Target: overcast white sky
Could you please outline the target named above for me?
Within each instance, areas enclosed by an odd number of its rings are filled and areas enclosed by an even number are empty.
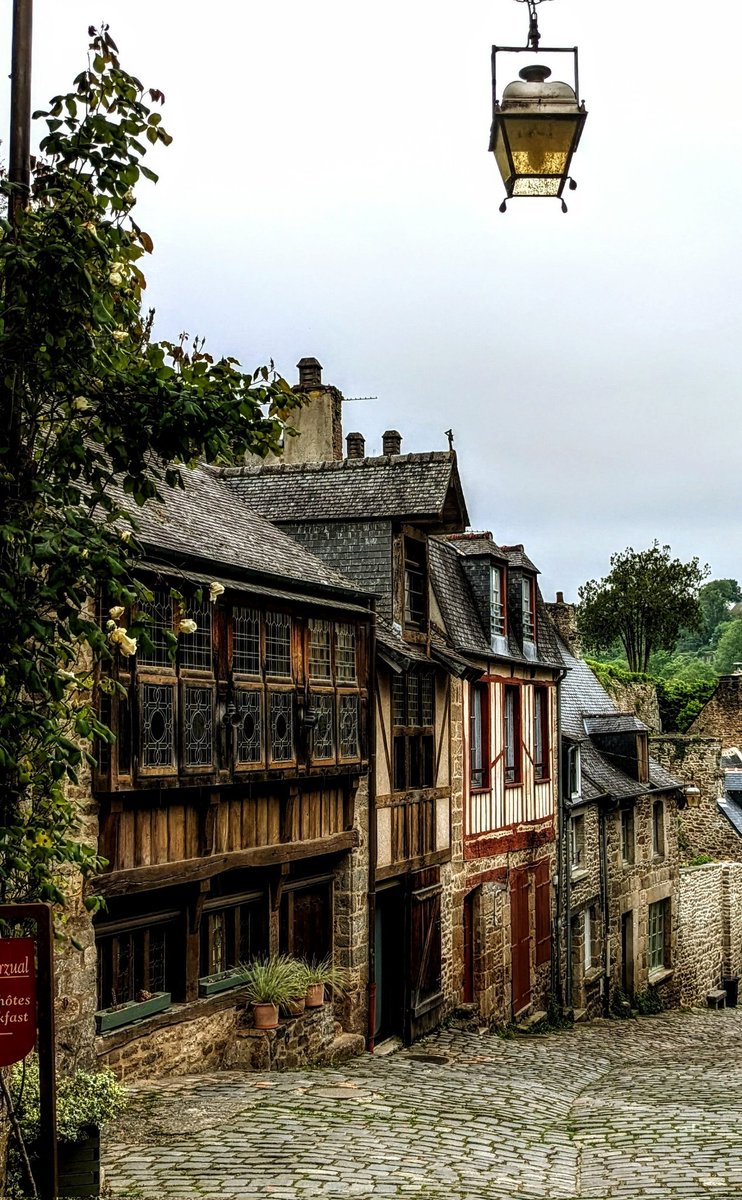
[[[378,396],[378,400],[347,405],[344,428],[365,433],[368,453],[380,452],[383,429],[400,428],[404,450],[444,449],[452,425],[473,527],[490,529],[501,542],[524,542],[541,572],[546,598],[607,572],[610,552],[658,538],[684,558],[697,553],[717,577],[742,575],[738,533],[742,479],[739,448],[742,137],[737,62],[742,12],[737,0],[700,4],[555,0],[539,7],[544,45],[580,45],[581,88],[590,115],[572,170],[579,183],[564,216],[557,201],[514,201],[501,216],[502,186],[488,147],[491,43],[525,43],[527,6],[511,1],[377,0],[369,7],[338,0],[35,0],[34,107],[66,88],[84,63],[88,24],[108,20],[126,67],[167,94],[163,120],[176,141],[150,157],[162,180],[141,188],[137,217],[156,242],[147,272],[160,335],[206,333],[213,352],[235,353],[249,368],[271,357],[292,382],[299,357],[313,354],[345,396]],[[10,59],[10,0],[3,7],[6,62]]]

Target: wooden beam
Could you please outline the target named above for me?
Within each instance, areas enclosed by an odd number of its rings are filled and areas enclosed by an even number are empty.
[[[247,867],[261,867],[329,854],[347,852],[358,845],[359,835],[357,829],[309,841],[258,847],[206,857],[109,872],[94,878],[93,889],[97,894],[108,896],[124,895],[143,887],[161,887],[192,882],[212,877],[224,871]]]

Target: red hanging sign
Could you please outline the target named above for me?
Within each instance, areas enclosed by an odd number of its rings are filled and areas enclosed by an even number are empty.
[[[35,944],[32,938],[0,938],[0,1066],[8,1066],[26,1057],[34,1048],[36,1040],[36,991]]]

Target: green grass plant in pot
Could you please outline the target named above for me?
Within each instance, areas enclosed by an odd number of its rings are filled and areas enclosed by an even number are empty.
[[[325,1003],[325,992],[326,988],[339,995],[345,994],[348,984],[348,977],[347,972],[334,965],[331,958],[328,957],[320,961],[314,960],[302,963],[306,990],[306,1008],[319,1008]]]
[[[286,1007],[297,994],[298,982],[297,962],[286,955],[251,960],[244,967],[244,976],[247,1003],[252,1005],[255,1027],[259,1029],[275,1028],[278,1024],[279,1007]]]

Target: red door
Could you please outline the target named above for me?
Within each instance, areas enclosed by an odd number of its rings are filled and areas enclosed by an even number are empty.
[[[531,1003],[531,987],[530,970],[531,948],[529,913],[529,881],[528,872],[524,870],[516,870],[511,873],[510,903],[511,915],[511,948],[512,1004],[514,1017]]]

